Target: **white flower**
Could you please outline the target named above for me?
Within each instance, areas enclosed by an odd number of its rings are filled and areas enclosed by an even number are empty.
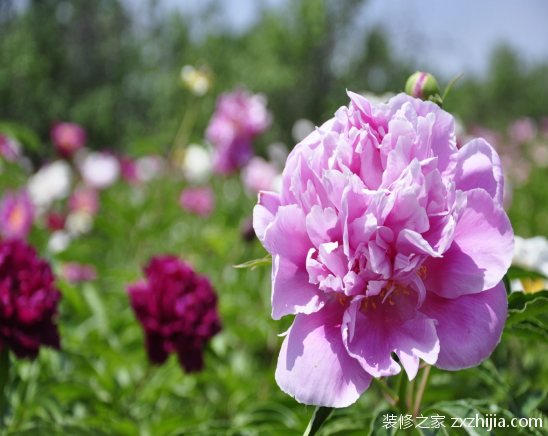
[[[298,143],[300,142],[315,130],[315,126],[313,122],[307,119],[298,119],[294,124],[292,128],[292,135],[294,140]]]
[[[186,149],[184,159],[182,166],[182,170],[186,180],[192,183],[202,183],[208,180],[212,171],[212,155],[207,149],[197,144],[190,144]]]
[[[67,230],[71,236],[75,236],[88,233],[92,229],[93,225],[93,217],[88,212],[82,211],[78,211],[72,212],[67,216],[65,226]]]
[[[52,233],[48,242],[47,249],[52,253],[59,253],[67,249],[71,241],[71,236],[66,232],[62,230],[59,230]]]
[[[47,209],[53,201],[65,198],[70,194],[72,175],[71,169],[68,163],[62,160],[58,160],[41,168],[38,172],[29,178],[27,187],[31,200],[38,209]]]
[[[512,264],[525,269],[536,271],[548,277],[548,240],[543,236],[537,236],[529,239],[525,239],[515,235],[515,248]]]
[[[83,160],[80,166],[80,172],[84,181],[87,186],[98,189],[104,189],[109,187],[115,183],[118,179],[120,174],[120,165],[118,159],[112,155],[107,153],[91,152]]]

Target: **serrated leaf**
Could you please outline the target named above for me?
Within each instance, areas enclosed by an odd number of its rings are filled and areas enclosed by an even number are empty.
[[[534,317],[540,314],[548,312],[548,291],[542,291],[530,294],[529,293],[515,292],[508,297],[508,317],[506,323],[507,326],[515,324]]]
[[[505,327],[504,334],[507,335],[511,335],[528,340],[539,343],[548,343],[548,332],[544,325],[536,320],[532,318],[532,319],[515,324]]]
[[[334,410],[334,408],[326,407],[321,407],[317,406],[315,410],[310,421],[308,426],[303,435],[304,436],[311,436],[316,435],[319,430],[323,424]]]
[[[269,253],[268,255],[261,259],[256,259],[237,265],[233,265],[234,268],[239,268],[239,269],[256,267],[260,266],[271,265],[272,263],[272,257]]]

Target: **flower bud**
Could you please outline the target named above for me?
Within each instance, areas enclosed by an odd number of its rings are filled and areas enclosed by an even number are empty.
[[[417,72],[410,76],[406,83],[405,87],[405,91],[408,95],[425,100],[429,100],[429,97],[432,96],[440,95],[439,87],[436,80],[432,74],[421,72]]]

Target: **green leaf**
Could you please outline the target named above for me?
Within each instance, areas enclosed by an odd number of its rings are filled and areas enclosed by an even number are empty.
[[[529,270],[519,267],[515,266],[511,266],[507,273],[509,280],[519,279],[523,278],[527,278],[536,279],[534,278],[546,279],[547,277],[538,272]]]
[[[463,75],[465,73],[461,73],[453,79],[448,85],[445,90],[441,98],[443,104],[445,101],[449,93],[452,88],[456,83]]]
[[[546,396],[547,390],[530,390],[532,391],[527,391],[516,397],[515,400],[517,406],[522,417],[528,417],[539,405],[543,401]]]
[[[327,407],[322,407],[318,406],[315,410],[310,421],[308,426],[303,436],[312,436],[316,434],[323,424],[327,419],[334,409]]]
[[[479,427],[466,426],[472,419],[481,418],[485,419],[483,414],[478,411],[473,405],[463,400],[455,401],[440,402],[435,404],[425,411],[424,416],[433,416],[435,415],[444,417],[443,421],[445,426],[445,431],[452,435],[473,436],[489,436],[490,434],[486,427],[478,426]],[[475,421],[472,423],[475,425]]]
[[[24,125],[19,124],[14,122],[10,122],[2,121],[0,124],[0,133],[4,133],[11,136],[24,145],[31,149],[35,151],[39,150],[41,146],[41,142],[39,138],[33,130]]]
[[[544,290],[536,293],[528,293],[516,292],[511,294],[508,298],[508,317],[506,323],[507,326],[515,324],[534,317],[540,314],[548,312],[548,291]]]
[[[0,353],[0,422],[2,422],[8,403],[5,391],[6,386],[9,380],[9,372],[10,366],[9,351],[8,347],[4,344]]]
[[[272,257],[269,253],[268,255],[261,259],[256,259],[237,265],[233,265],[234,268],[241,268],[239,269],[248,268],[254,268],[260,266],[271,265],[272,263]]]
[[[507,335],[511,335],[528,340],[538,343],[548,343],[548,332],[545,325],[533,318],[516,324],[505,327],[504,334]]]
[[[507,295],[510,295],[511,293],[511,287],[510,280],[508,274],[505,274],[503,277],[503,281]]]
[[[387,408],[389,409],[384,409],[378,412],[372,421],[368,436],[390,436],[395,435],[398,429],[394,427],[387,426],[387,423],[385,419],[386,415],[396,415],[399,419],[400,411],[395,408]]]

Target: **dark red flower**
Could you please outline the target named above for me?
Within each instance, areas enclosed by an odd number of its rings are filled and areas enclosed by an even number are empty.
[[[0,341],[2,346],[6,345],[20,358],[28,357],[34,359],[38,354],[40,346],[44,345],[59,349],[60,341],[57,327],[54,323],[54,318],[57,314],[57,305],[61,295],[55,286],[54,279],[50,266],[46,261],[38,257],[34,248],[19,240],[0,242]]]
[[[63,230],[65,226],[66,219],[66,215],[61,213],[50,212],[47,213],[45,218],[46,224],[46,228],[52,232],[59,230]]]
[[[208,340],[221,330],[221,325],[217,310],[217,297],[207,277],[195,273],[191,267],[175,256],[167,255],[153,258],[143,270],[148,278],[127,286],[132,307],[145,332],[147,353],[152,363],[161,364],[165,362],[170,352],[177,352],[180,363],[187,373],[201,370],[203,367],[202,350]]]

